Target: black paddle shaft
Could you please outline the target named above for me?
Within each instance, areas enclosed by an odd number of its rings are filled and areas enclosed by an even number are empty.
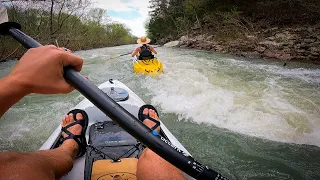
[[[110,98],[101,90],[98,87],[91,83],[78,72],[71,67],[64,67],[64,76],[66,80],[98,108],[116,122],[121,127],[134,137],[151,149],[153,151],[172,164],[186,173],[195,178],[204,180],[211,179],[229,179],[222,176],[218,173],[201,164],[185,153],[176,147],[164,138],[158,135],[154,135],[151,130],[122,107]],[[9,34],[26,48],[34,48],[42,46],[42,45],[27,35],[20,31],[20,25],[16,23],[4,23],[0,25],[0,34]]]

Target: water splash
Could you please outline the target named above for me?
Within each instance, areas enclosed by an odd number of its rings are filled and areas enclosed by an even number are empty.
[[[196,53],[192,54],[178,54],[171,55],[171,51],[162,57],[166,65],[165,69],[166,73],[157,78],[146,77],[144,85],[152,94],[152,103],[159,105],[164,112],[179,114],[180,119],[188,119],[198,123],[206,123],[210,124],[244,134],[276,141],[303,144],[308,144],[320,146],[319,132],[320,126],[320,103],[319,98],[320,93],[317,90],[320,73],[320,69],[286,69],[281,66],[272,64],[259,64],[251,62],[227,58],[217,60],[213,55],[202,56]],[[294,101],[297,99],[304,99],[304,105],[301,105],[301,101]],[[313,93],[307,93],[311,90]]]

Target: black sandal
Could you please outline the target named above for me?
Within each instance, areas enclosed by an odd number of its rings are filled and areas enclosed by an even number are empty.
[[[147,119],[148,119],[156,123],[151,129],[153,132],[154,133],[158,133],[155,131],[160,125],[160,121],[158,120],[156,120],[150,117],[148,112],[148,115],[143,114],[143,111],[145,108],[154,110],[156,113],[159,118],[159,116],[157,110],[151,105],[144,105],[142,106],[141,106],[139,110],[138,115],[139,120],[143,122]]]
[[[68,139],[72,139],[76,141],[79,147],[78,153],[76,157],[80,157],[84,155],[86,151],[87,143],[85,135],[88,125],[88,121],[89,121],[87,113],[84,111],[79,109],[75,109],[66,114],[68,115],[72,113],[74,120],[76,121],[66,126],[61,128],[61,131],[67,134],[68,136],[65,138],[64,139],[61,133],[61,135],[59,144],[61,145],[64,141]],[[75,135],[73,134],[69,131],[67,129],[77,124],[79,124],[82,126],[82,130],[80,135]],[[83,117],[83,120],[78,120],[76,119],[76,115],[77,113],[81,113]]]

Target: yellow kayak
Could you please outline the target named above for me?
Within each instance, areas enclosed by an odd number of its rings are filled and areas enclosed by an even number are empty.
[[[157,59],[141,60],[137,60],[136,56],[135,58],[134,56],[133,62],[133,66],[135,73],[140,74],[144,74],[149,75],[156,76],[162,73],[163,71],[163,66],[161,61]]]

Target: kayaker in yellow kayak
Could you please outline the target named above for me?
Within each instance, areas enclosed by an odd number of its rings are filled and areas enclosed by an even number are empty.
[[[157,54],[157,51],[151,46],[147,44],[150,43],[151,40],[149,38],[145,37],[142,37],[137,40],[137,43],[143,45],[141,46],[136,48],[132,53],[132,57],[137,56],[138,56],[138,60],[144,60],[153,59],[154,57],[155,56],[151,53]]]

